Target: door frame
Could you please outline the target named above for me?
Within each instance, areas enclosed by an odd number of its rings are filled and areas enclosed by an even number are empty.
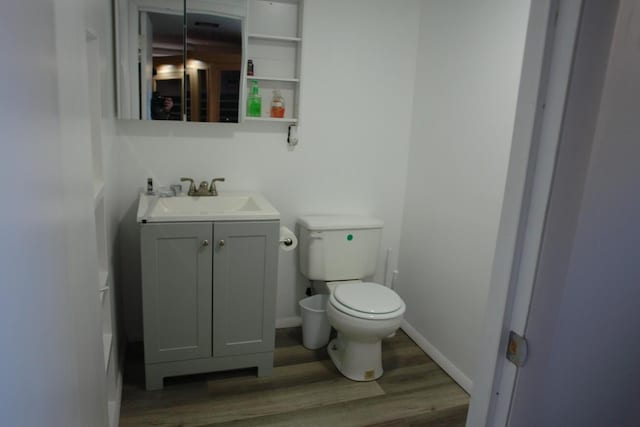
[[[531,4],[508,171],[483,329],[482,340],[478,350],[470,404],[466,426],[506,426],[517,372],[517,368],[504,357],[509,330],[524,335],[540,248],[561,132],[570,76],[584,0],[561,1],[555,0],[533,0]]]

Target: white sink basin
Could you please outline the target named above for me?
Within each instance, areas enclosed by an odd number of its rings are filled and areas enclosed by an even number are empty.
[[[219,192],[219,196],[192,197],[188,196],[168,197],[159,197],[142,193],[140,196],[137,217],[137,222],[165,222],[198,221],[241,220],[274,220],[280,218],[280,214],[261,194],[252,192]]]

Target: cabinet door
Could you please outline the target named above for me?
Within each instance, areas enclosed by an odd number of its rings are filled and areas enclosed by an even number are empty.
[[[210,243],[212,235],[212,225],[201,223],[183,223],[179,224],[143,224],[141,234],[145,363],[149,363],[193,359],[211,356],[211,322],[212,300],[211,285],[212,275],[212,247]]]
[[[272,351],[274,346],[275,328],[275,304],[276,292],[279,222],[244,222],[240,223],[214,223],[214,262],[213,301],[214,309],[213,330],[213,357]]]

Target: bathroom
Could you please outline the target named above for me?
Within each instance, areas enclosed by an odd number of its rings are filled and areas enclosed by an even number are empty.
[[[336,17],[334,3],[310,2],[304,5],[302,77],[299,144],[291,150],[286,143],[286,126],[253,122],[226,126],[214,131],[206,125],[177,127],[172,123],[130,121],[118,124],[118,198],[126,215],[120,222],[124,319],[128,340],[142,341],[142,316],[139,280],[139,233],[135,218],[139,189],[151,176],[159,187],[175,183],[183,175],[208,180],[218,175],[227,179],[217,187],[226,190],[252,190],[260,192],[281,212],[281,224],[295,230],[297,216],[308,214],[366,214],[383,220],[384,230],[375,282],[389,284],[393,270],[398,270],[397,288],[407,299],[423,301],[420,311],[409,308],[406,319],[431,341],[461,375],[456,380],[469,390],[472,365],[471,351],[480,332],[491,271],[492,249],[495,245],[510,144],[529,7],[528,1],[473,10],[465,3],[448,6],[430,5],[420,10],[420,3],[408,3],[399,8],[392,2],[379,2],[364,13],[359,2],[343,2]],[[298,303],[308,286],[297,266],[296,253],[279,253],[276,323],[278,327],[300,325]],[[413,260],[416,246],[428,260]],[[437,287],[422,289],[421,283],[438,280]],[[430,325],[448,324],[446,332]],[[459,263],[467,266],[463,269],[451,268]]]
[[[66,346],[49,363],[59,371],[54,376],[44,366],[32,367],[29,376],[49,379],[40,392],[45,397],[59,389],[76,390],[41,403],[21,425],[39,425],[39,414],[52,410],[53,425],[117,425],[126,348],[143,340],[140,227],[136,220],[138,197],[150,177],[156,187],[172,185],[185,175],[200,181],[224,176],[218,191],[255,191],[264,195],[280,212],[280,224],[296,231],[299,216],[336,214],[373,216],[384,223],[376,271],[369,280],[392,287],[407,304],[401,330],[465,392],[471,393],[485,318],[509,164],[531,2],[498,0],[480,3],[467,1],[305,0],[303,12],[298,144],[287,144],[288,125],[281,123],[200,124],[122,120],[117,118],[116,56],[112,24],[113,4],[109,1],[52,0],[42,5],[7,6],[39,19],[28,28],[6,24],[2,33],[27,36],[36,30],[42,45],[30,41],[24,52],[37,53],[55,74],[32,68],[26,76],[12,75],[30,93],[40,93],[42,102],[30,95],[17,107],[55,117],[56,123],[30,129],[24,117],[14,120],[25,128],[14,131],[19,138],[38,140],[59,133],[51,145],[33,143],[38,157],[28,166],[39,172],[19,185],[42,196],[53,194],[65,202],[54,206],[65,217],[82,219],[56,229],[56,240],[33,255],[53,258],[38,272],[29,273],[34,280],[68,283],[62,292],[48,286],[34,310],[42,321],[70,326],[66,332],[53,331],[49,337],[33,332],[24,348],[34,353],[42,352],[41,345]],[[100,256],[106,258],[107,285],[99,292],[113,298],[110,352],[107,364],[108,382],[93,370],[103,350],[75,351],[96,344],[92,328],[102,321],[82,303],[95,298],[83,285]],[[298,301],[304,298],[309,282],[299,271],[298,251],[278,252],[275,325],[279,330],[301,326]],[[102,213],[78,200],[86,194],[93,201],[92,156],[87,136],[97,132],[102,142]],[[106,241],[102,254],[90,254],[96,241],[82,239],[90,234]],[[7,182],[15,182],[21,162],[5,169]],[[15,290],[17,299],[26,299],[39,288]],[[83,409],[68,410],[67,398],[79,398]],[[17,228],[34,241],[42,236],[21,226]],[[7,307],[8,322],[22,318]],[[73,254],[85,251],[82,257],[70,259],[59,247]],[[56,267],[68,264],[67,279]],[[68,314],[52,312],[44,300]],[[99,219],[105,224],[102,232],[94,230]],[[105,416],[100,404],[110,401]],[[188,378],[171,384],[182,387]],[[88,319],[81,327],[76,319]]]

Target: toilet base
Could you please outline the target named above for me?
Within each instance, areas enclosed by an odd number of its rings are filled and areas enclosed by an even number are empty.
[[[370,341],[364,342],[344,339],[338,331],[338,337],[332,340],[327,347],[328,352],[332,361],[338,370],[346,377],[355,381],[372,381],[380,378],[383,374],[381,355],[381,341]]]

